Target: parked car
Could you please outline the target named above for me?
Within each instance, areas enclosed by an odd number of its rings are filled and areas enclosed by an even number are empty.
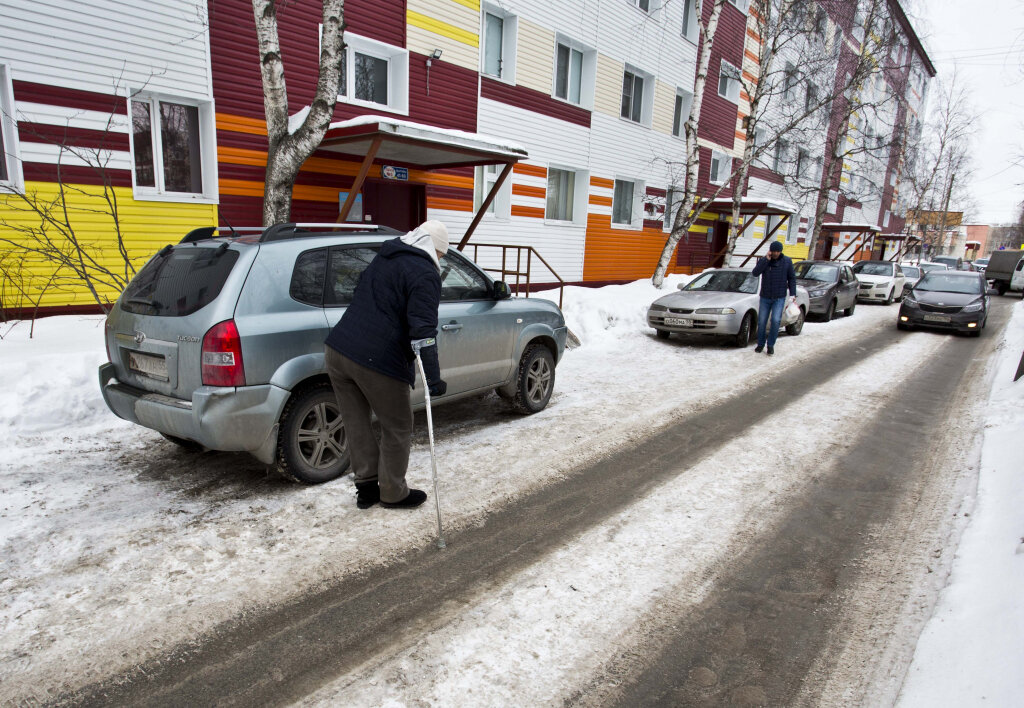
[[[846,316],[853,315],[856,306],[859,288],[859,283],[850,266],[828,261],[819,261],[809,260],[799,262],[794,265],[798,284],[807,289],[810,303],[809,313],[823,316],[826,321],[833,319],[837,310],[843,310]]]
[[[679,291],[659,298],[648,308],[647,320],[659,338],[665,339],[674,333],[680,335],[713,335],[730,338],[737,346],[746,347],[755,336],[759,310],[759,291],[760,279],[747,270],[736,268],[708,269],[690,283],[679,285]],[[789,335],[800,335],[810,305],[806,289],[797,287],[797,299],[801,314],[794,318],[783,315],[782,325]]]
[[[921,268],[923,274],[935,270],[949,270],[948,266],[944,263],[930,262],[923,261],[918,263],[919,268]]]
[[[962,270],[963,261],[962,258],[955,256],[934,256],[931,262],[945,264],[949,270]]]
[[[992,283],[1000,295],[1004,295],[1013,285],[1013,276],[1024,256],[1024,251],[1018,250],[1002,250],[993,252],[990,256],[989,262],[986,266],[985,278]]]
[[[105,338],[109,362],[99,368],[100,387],[108,407],[119,417],[155,430],[179,445],[225,451],[245,451],[287,476],[305,483],[320,483],[342,475],[349,465],[344,428],[324,365],[324,340],[351,300],[360,276],[384,242],[399,233],[384,227],[361,225],[340,234],[338,225],[285,224],[264,228],[218,230],[212,227],[193,231],[178,244],[165,246],[136,275],[106,317]],[[507,284],[496,282],[461,253],[450,249],[441,261],[442,281],[438,342],[442,377],[447,383],[447,394],[433,400],[440,404],[494,389],[522,413],[540,412],[549,401],[555,383],[555,368],[564,351],[567,331],[561,309],[547,300],[512,298]],[[418,381],[412,395],[414,408],[423,408],[422,382]]]
[[[912,264],[902,263],[900,266],[905,278],[904,294],[919,280],[923,273],[919,266]]]
[[[859,283],[858,297],[866,301],[881,301],[886,305],[890,305],[894,300],[898,301],[902,299],[906,285],[906,281],[901,265],[887,261],[860,261],[853,266],[853,271]]]
[[[1009,290],[1014,292],[1019,291],[1022,293],[1022,299],[1024,299],[1024,258],[1023,258],[1017,262],[1011,280],[1011,284]]]
[[[956,330],[979,336],[987,321],[989,300],[985,280],[977,273],[954,271],[935,271],[925,274],[906,296],[901,306],[896,327],[904,330],[920,326]]]
[[[989,261],[989,258],[977,258],[973,263],[976,270],[981,273],[984,274]]]

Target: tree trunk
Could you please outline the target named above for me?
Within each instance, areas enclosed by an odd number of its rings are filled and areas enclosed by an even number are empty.
[[[289,221],[294,182],[303,163],[319,145],[330,124],[340,88],[344,25],[343,20],[344,0],[323,0],[320,64],[316,95],[302,124],[293,132],[289,132],[288,98],[278,32],[277,0],[252,0],[258,40],[268,139],[268,150],[263,211],[263,222],[266,226]]]
[[[697,140],[697,128],[713,42],[724,0],[715,0],[707,26],[702,21],[704,3],[701,1],[696,11],[701,28],[701,52],[695,78],[693,96],[690,113],[685,125],[686,143],[686,180],[683,198],[674,215],[672,229],[663,249],[652,278],[653,285],[658,288],[662,287],[668,267],[677,245],[699,215],[699,210],[694,209],[698,178],[699,162],[699,146]]]

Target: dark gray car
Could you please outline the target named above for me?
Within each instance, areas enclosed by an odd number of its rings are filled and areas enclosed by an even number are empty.
[[[916,327],[930,327],[955,330],[979,336],[986,323],[989,301],[985,279],[979,273],[947,270],[927,272],[907,294],[900,308],[897,327],[904,330]]]
[[[823,316],[826,321],[833,319],[837,311],[842,310],[846,316],[853,315],[857,302],[859,284],[850,266],[829,261],[808,260],[797,262],[794,266],[798,284],[807,289],[810,303],[809,313]]]
[[[363,225],[339,234],[339,225],[285,224],[215,233],[214,228],[196,229],[178,244],[162,248],[133,279],[107,317],[105,335],[109,362],[99,368],[100,387],[107,405],[117,416],[155,430],[182,446],[249,453],[296,480],[314,484],[337,477],[349,467],[345,434],[324,364],[324,339],[349,304],[360,276],[383,242],[398,235],[394,230]],[[533,413],[546,407],[554,386],[555,366],[564,352],[567,330],[559,306],[545,300],[512,298],[506,284],[494,281],[463,254],[451,249],[441,261],[442,281],[438,342],[442,376],[449,386],[446,395],[433,400],[442,403],[494,389],[520,412]],[[423,407],[422,382],[418,381],[412,395],[414,407]]]

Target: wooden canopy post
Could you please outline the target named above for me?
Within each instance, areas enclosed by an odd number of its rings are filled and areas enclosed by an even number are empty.
[[[850,243],[841,250],[839,254],[835,256],[830,259],[832,261],[838,261],[843,254],[853,245],[859,241],[863,244],[867,231],[861,231],[852,239]]]
[[[782,219],[768,232],[764,238],[742,262],[741,261],[740,267],[745,266],[748,261],[755,255],[764,244],[771,239],[774,235],[788,220],[790,215],[788,214],[784,214]]]
[[[455,249],[461,252],[468,242],[482,218],[482,217],[493,201],[498,191],[511,172],[514,164],[513,162],[506,162],[504,168],[494,183],[491,189],[483,201],[467,230],[465,234]]]
[[[356,197],[360,190],[376,155],[383,141],[382,136],[377,136],[373,140],[369,149],[362,163],[359,171],[353,184],[339,213],[337,222],[340,223],[345,221],[355,202]]]

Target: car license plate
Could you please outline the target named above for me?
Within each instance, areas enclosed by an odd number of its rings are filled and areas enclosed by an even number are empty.
[[[691,319],[672,317],[666,317],[664,321],[666,325],[675,326],[685,326],[687,327],[692,326],[692,321]]]
[[[129,368],[148,377],[165,381],[169,380],[166,361],[164,357],[144,354],[137,352],[129,352],[128,361]]]
[[[949,323],[951,320],[950,316],[944,315],[926,315],[923,317],[924,321],[934,322]]]

